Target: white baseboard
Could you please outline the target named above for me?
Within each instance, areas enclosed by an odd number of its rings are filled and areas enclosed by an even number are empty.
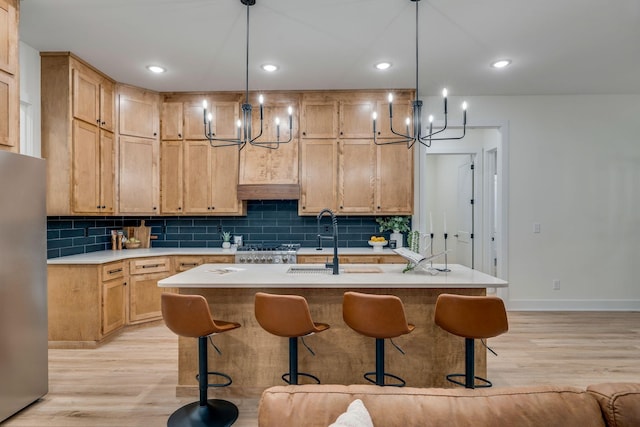
[[[507,307],[509,311],[640,311],[640,300],[508,300]]]

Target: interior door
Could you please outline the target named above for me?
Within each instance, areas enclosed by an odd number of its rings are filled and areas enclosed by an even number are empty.
[[[473,162],[470,160],[458,166],[458,179],[456,228],[455,237],[457,238],[456,255],[456,262],[471,268],[474,268],[473,249],[473,175],[474,171],[473,166]]]

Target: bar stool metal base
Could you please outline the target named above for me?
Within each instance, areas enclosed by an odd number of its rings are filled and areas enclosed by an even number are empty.
[[[481,377],[475,376],[475,340],[471,338],[465,338],[465,374],[448,374],[446,377],[447,380],[455,384],[471,389],[492,387],[492,383],[488,380]],[[464,382],[456,380],[455,378],[460,378],[464,379]],[[476,380],[480,381],[480,384],[476,384]]]
[[[402,378],[392,374],[384,372],[385,358],[384,343],[384,339],[376,338],[376,371],[364,373],[364,378],[371,383],[381,386],[387,386],[404,387],[406,383]],[[399,383],[385,383],[384,378],[389,377],[399,381]],[[368,377],[375,375],[375,380]]]
[[[299,385],[298,378],[301,376],[313,379],[317,384],[321,384],[319,378],[311,374],[306,373],[298,372],[298,337],[289,337],[289,372],[282,375],[281,377],[284,382],[290,385]]]
[[[168,420],[167,427],[226,427],[230,426],[237,420],[239,413],[237,406],[229,401],[217,399],[209,399],[203,407],[199,402],[193,402],[180,408],[173,413]]]
[[[318,377],[315,376],[311,374],[299,372],[297,372],[295,376],[299,378],[301,376],[313,379],[317,385],[321,383]],[[291,379],[291,375],[290,373],[286,373],[281,376],[281,377],[283,381],[290,385],[298,385],[299,383],[297,378],[295,382],[291,382],[290,377]]]

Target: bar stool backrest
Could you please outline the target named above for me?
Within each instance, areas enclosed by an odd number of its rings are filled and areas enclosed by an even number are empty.
[[[343,319],[348,326],[360,334],[378,339],[384,339],[393,338],[412,332],[413,326],[408,324],[405,313],[403,304],[400,298],[392,295],[385,295],[369,294],[354,292],[345,292],[343,303]]]
[[[255,296],[255,317],[262,328],[268,332],[277,336],[286,337],[299,337],[320,331],[312,320],[308,304],[304,297],[297,295],[278,295],[259,292]]]
[[[501,298],[490,296],[469,296],[449,294],[440,294],[436,302],[435,311],[435,323],[443,329],[455,335],[467,338],[480,339],[495,337],[508,331],[508,320],[504,303]]]
[[[220,331],[216,325],[211,315],[207,301],[203,295],[184,295],[168,293],[161,294],[161,307],[162,313],[165,323],[169,329],[179,336],[198,338],[199,337],[207,336]]]

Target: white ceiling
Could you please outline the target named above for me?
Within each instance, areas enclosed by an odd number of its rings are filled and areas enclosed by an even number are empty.
[[[443,86],[453,95],[594,94],[640,94],[640,0],[423,0],[419,3],[420,41],[420,94],[425,95],[437,94]],[[40,51],[71,51],[117,81],[159,91],[198,91],[243,90],[245,86],[245,51],[246,7],[238,0],[21,0],[20,37],[23,42]],[[415,2],[408,0],[259,0],[250,9],[250,90],[415,88]],[[504,70],[490,69],[489,63],[498,58],[511,58],[514,65]],[[163,75],[153,75],[144,68],[149,64],[159,64],[169,69]],[[394,67],[385,72],[376,71],[372,65],[379,60],[391,61]],[[268,74],[260,70],[260,65],[271,61],[281,67],[277,73]]]

